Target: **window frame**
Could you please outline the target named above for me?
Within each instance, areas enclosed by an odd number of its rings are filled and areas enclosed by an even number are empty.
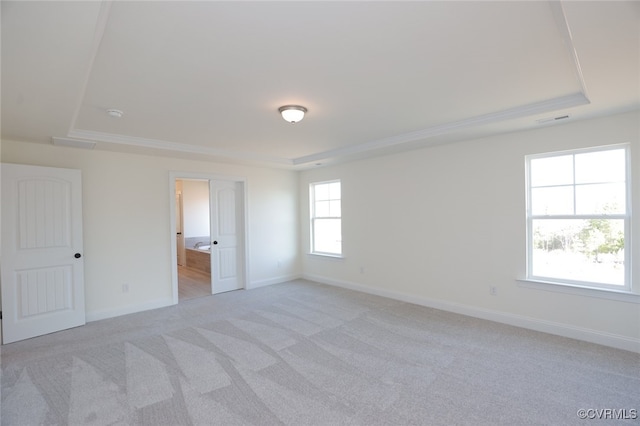
[[[338,258],[342,258],[344,252],[342,244],[342,185],[340,179],[334,179],[332,180],[322,181],[309,183],[310,216],[310,242],[309,253],[313,255]],[[330,219],[339,220],[341,229],[340,236],[340,253],[332,252],[328,252],[315,250],[315,223],[317,219],[325,220]],[[316,216],[315,212],[316,208],[315,192],[315,188],[320,185],[328,185],[333,183],[337,183],[340,184],[340,199],[336,199],[340,201],[340,216]],[[325,201],[332,201],[330,198]]]
[[[624,143],[552,152],[525,155],[526,207],[526,281],[542,283],[550,285],[574,287],[620,293],[632,293],[632,263],[631,265],[632,235],[631,229],[632,215],[631,185],[632,181],[630,143]],[[571,155],[575,166],[575,155],[589,153],[610,151],[624,149],[625,159],[625,213],[607,214],[576,214],[574,208],[574,214],[567,214],[533,215],[532,206],[531,160]],[[534,275],[532,271],[533,267],[533,222],[537,219],[567,220],[574,219],[616,219],[624,221],[624,284],[620,285],[604,283]],[[574,167],[572,185],[574,189],[577,185],[575,179],[575,167]],[[574,192],[574,204],[575,202],[575,190]]]

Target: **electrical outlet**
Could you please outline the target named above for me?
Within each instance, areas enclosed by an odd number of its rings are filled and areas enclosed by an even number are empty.
[[[496,286],[490,286],[489,291],[490,295],[495,296],[497,296],[497,291],[498,291]]]
[[[128,293],[129,291],[129,285],[128,283],[124,283],[123,285],[122,283],[122,292],[124,293]]]
[[[364,274],[365,272],[365,268],[362,266],[360,266],[360,274]]]

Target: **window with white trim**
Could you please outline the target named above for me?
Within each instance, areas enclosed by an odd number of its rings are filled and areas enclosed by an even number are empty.
[[[340,256],[342,252],[341,215],[341,182],[337,180],[335,181],[312,183],[310,184],[311,218],[311,253],[316,254],[336,256]]]
[[[631,221],[630,194],[629,145],[615,145],[588,149],[526,156],[527,186],[527,279],[556,283],[608,289],[630,290],[630,225]]]

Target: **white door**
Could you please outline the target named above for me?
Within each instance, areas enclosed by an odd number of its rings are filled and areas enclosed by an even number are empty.
[[[183,266],[186,264],[185,259],[186,258],[185,245],[183,226],[183,208],[182,193],[178,191],[175,195],[176,199],[176,232],[177,254],[177,265]]]
[[[83,271],[81,172],[76,170],[9,164],[1,164],[2,191],[1,282],[3,343],[9,343],[85,324],[85,308]]]
[[[210,180],[211,256],[212,292],[214,294],[243,288],[244,284],[242,258],[242,242],[244,238],[242,234],[243,226],[242,204],[243,200],[242,186],[240,182]]]

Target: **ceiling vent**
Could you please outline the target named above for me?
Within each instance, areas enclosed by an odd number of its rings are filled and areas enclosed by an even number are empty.
[[[567,115],[562,115],[560,116],[547,118],[536,120],[536,123],[540,125],[559,121],[569,119],[571,115],[565,114]]]
[[[52,137],[52,144],[58,146],[72,147],[76,148],[87,149],[92,149],[96,146],[96,142],[87,141],[78,139],[62,138],[56,137]]]

